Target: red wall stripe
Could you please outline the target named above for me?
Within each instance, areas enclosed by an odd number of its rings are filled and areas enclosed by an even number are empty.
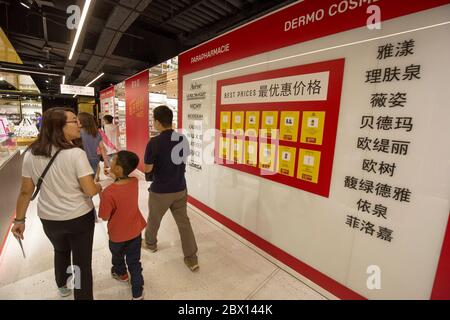
[[[443,243],[439,262],[431,297],[432,300],[450,300],[450,213],[449,218],[447,225],[445,236]]]
[[[188,202],[228,228],[275,258],[331,293],[341,299],[350,300],[366,300],[366,298],[346,287],[336,281],[313,268],[294,257],[248,230],[199,201],[188,195]]]

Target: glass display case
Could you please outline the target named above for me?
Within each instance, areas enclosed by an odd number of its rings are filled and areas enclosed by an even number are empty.
[[[20,104],[21,104],[20,100],[16,98],[17,99],[11,98],[12,99],[7,98],[3,98],[1,99],[0,100],[0,117],[4,117],[8,119],[8,121],[9,121],[15,125],[19,125],[20,121],[22,120],[21,113],[21,108]]]
[[[154,125],[153,110],[157,107],[161,105],[165,105],[169,107],[173,112],[173,129],[177,128],[178,124],[178,114],[177,99],[168,98],[165,94],[149,93],[149,130],[150,138],[154,136],[159,135]]]
[[[34,124],[36,125],[38,121],[38,117],[43,115],[42,114],[42,105],[41,101],[28,99],[27,100],[23,100],[21,103],[22,117],[28,119]]]
[[[17,144],[17,139],[8,136],[4,137],[0,137],[0,168],[18,151],[23,151],[27,148],[25,146],[21,146]]]

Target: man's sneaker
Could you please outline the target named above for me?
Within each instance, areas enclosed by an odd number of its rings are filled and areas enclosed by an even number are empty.
[[[113,278],[119,281],[124,282],[128,282],[129,280],[128,272],[123,275],[119,275],[113,272],[112,275]]]
[[[144,292],[142,292],[142,294],[140,296],[136,297],[132,297],[132,300],[144,300]]]
[[[145,240],[143,239],[141,244],[142,248],[143,248],[152,252],[156,252],[157,250],[157,246],[156,244],[152,245],[147,244]]]
[[[189,258],[185,257],[184,260],[184,262],[189,269],[193,272],[197,271],[199,268],[199,266],[197,258]]]
[[[58,287],[58,291],[61,297],[65,297],[69,296],[72,292],[72,290],[68,288],[66,287],[68,286],[64,286],[59,288]]]

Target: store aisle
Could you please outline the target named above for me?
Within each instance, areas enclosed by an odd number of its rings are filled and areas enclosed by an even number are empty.
[[[181,247],[177,227],[170,213],[163,220],[158,238],[158,251],[154,254],[143,250],[142,260],[145,283],[145,296],[146,300],[165,299],[325,299],[325,297],[274,264],[262,254],[253,249],[237,236],[214,223],[202,213],[193,208],[189,208],[188,212],[196,235],[199,248],[199,258],[200,268],[199,272],[193,273],[186,268],[183,262]],[[53,266],[53,251],[50,243],[43,233],[42,225],[36,214],[36,204],[32,203],[28,213],[24,244],[26,259],[24,259],[18,244],[14,237],[9,237],[0,260],[0,299],[60,299],[55,286]],[[101,300],[112,299],[131,299],[130,286],[112,279],[110,273],[110,256],[106,226],[106,222],[96,223],[93,257],[94,287],[94,297]],[[147,183],[140,181],[140,209],[147,216]],[[96,206],[98,206],[98,197],[95,197]],[[74,299],[72,296],[63,299]]]

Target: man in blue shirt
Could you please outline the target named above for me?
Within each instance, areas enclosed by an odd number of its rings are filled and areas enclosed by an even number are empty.
[[[187,213],[187,192],[185,174],[186,160],[189,154],[189,144],[187,138],[183,135],[176,132],[172,129],[173,113],[171,109],[163,105],[155,108],[153,113],[154,117],[155,128],[160,134],[149,141],[146,148],[144,161],[145,163],[145,172],[153,174],[153,181],[149,189],[149,215],[143,243],[143,247],[153,252],[157,252],[157,234],[162,218],[169,208],[170,209],[178,227],[180,235],[184,257],[184,262],[191,271],[195,271],[199,269],[197,253],[198,250],[195,238]]]

